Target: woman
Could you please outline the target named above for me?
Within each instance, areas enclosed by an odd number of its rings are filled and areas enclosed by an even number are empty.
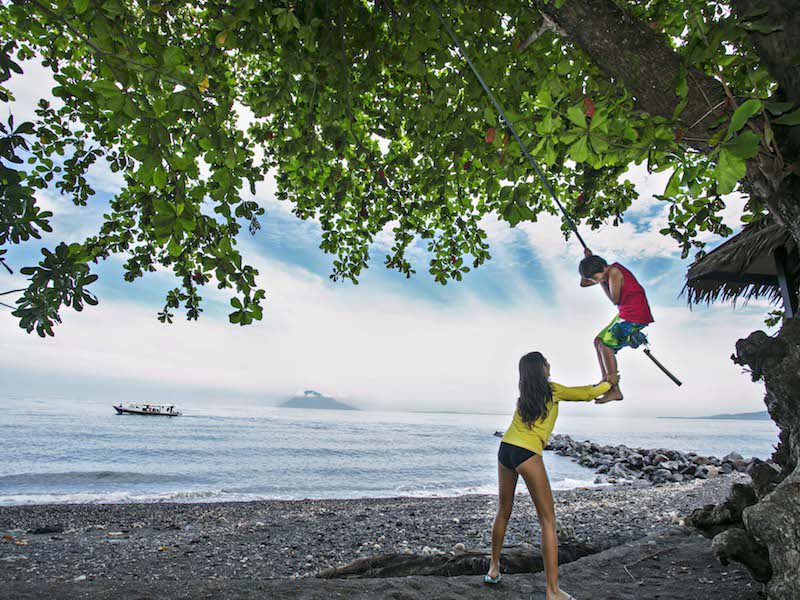
[[[596,386],[566,387],[549,381],[550,365],[540,352],[532,352],[519,359],[519,396],[515,413],[511,424],[502,439],[498,455],[499,491],[499,504],[492,530],[492,553],[489,571],[484,577],[484,583],[495,584],[500,582],[500,557],[507,526],[512,511],[516,485],[520,474],[523,478],[533,500],[541,526],[541,549],[547,583],[546,600],[568,600],[573,598],[558,587],[558,545],[553,497],[542,456],[543,450],[550,438],[558,413],[558,401],[588,401],[598,398],[610,390],[611,384],[605,381]]]

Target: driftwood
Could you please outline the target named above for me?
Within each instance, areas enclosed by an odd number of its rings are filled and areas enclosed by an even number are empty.
[[[478,575],[486,572],[489,564],[490,552],[488,548],[443,555],[427,555],[391,553],[362,558],[342,566],[329,568],[317,574],[317,578],[377,578],[411,576],[443,576]],[[501,558],[501,573],[535,573],[543,570],[543,561],[538,548],[516,546],[504,548]],[[596,553],[599,549],[589,545],[580,543],[564,543],[559,546],[559,563],[564,564],[585,556]]]

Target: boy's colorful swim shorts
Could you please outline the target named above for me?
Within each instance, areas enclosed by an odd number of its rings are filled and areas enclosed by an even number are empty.
[[[608,326],[601,331],[597,336],[601,341],[605,345],[617,352],[624,347],[638,348],[641,344],[646,344],[648,340],[646,335],[642,330],[648,325],[635,323],[623,320],[617,315]]]

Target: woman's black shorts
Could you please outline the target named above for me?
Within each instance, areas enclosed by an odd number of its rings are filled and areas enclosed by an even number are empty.
[[[498,459],[500,463],[509,469],[514,470],[521,464],[530,458],[536,455],[536,453],[526,449],[503,442],[501,442],[498,453]]]

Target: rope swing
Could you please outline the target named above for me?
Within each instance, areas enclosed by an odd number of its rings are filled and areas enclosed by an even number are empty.
[[[527,147],[517,132],[513,124],[507,117],[504,109],[484,80],[480,72],[470,58],[462,42],[445,19],[435,0],[430,1],[440,23],[446,31],[462,58],[468,65],[477,80],[498,113],[500,124],[510,131],[520,148],[525,158],[534,170],[563,216],[565,220],[585,250],[591,252],[587,245],[581,236],[575,223],[559,200],[552,185],[537,162],[530,153]],[[652,353],[649,348],[645,347],[644,352],[647,357],[668,377],[677,385],[681,386],[682,382],[665,367]]]

